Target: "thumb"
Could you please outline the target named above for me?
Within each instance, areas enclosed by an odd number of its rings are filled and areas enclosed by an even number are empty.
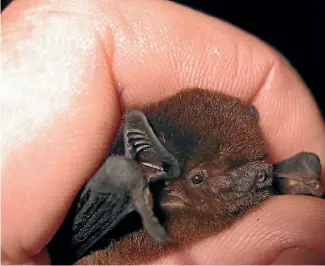
[[[325,201],[321,199],[304,196],[274,196],[268,201],[261,208],[249,213],[240,219],[232,226],[216,235],[212,236],[197,243],[190,247],[158,260],[154,263],[161,264],[253,264],[321,264],[325,263],[325,232],[324,228],[325,220]]]

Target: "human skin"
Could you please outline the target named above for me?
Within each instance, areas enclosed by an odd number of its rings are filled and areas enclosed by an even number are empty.
[[[325,159],[325,126],[315,102],[303,81],[292,67],[280,54],[254,37],[224,22],[170,2],[149,0],[137,1],[104,1],[90,0],[68,1],[33,1],[15,0],[2,14],[2,77],[1,81],[2,117],[2,161],[2,216],[1,223],[2,263],[49,263],[45,247],[60,226],[76,194],[103,159],[113,140],[124,108],[152,101],[174,93],[182,88],[199,87],[220,91],[240,98],[246,103],[255,105],[259,112],[261,130],[268,144],[271,158],[276,162],[287,158],[301,151],[313,152],[319,155],[324,170]],[[158,263],[268,264],[274,261],[278,263],[318,263],[325,257],[325,200],[304,196],[281,196],[273,198],[257,210],[237,221],[232,228],[212,236],[179,253],[159,259]],[[321,180],[325,181],[324,172]]]

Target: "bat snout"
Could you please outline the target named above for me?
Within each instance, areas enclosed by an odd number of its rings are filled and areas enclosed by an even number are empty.
[[[188,207],[188,205],[186,199],[186,194],[185,196],[184,191],[182,188],[181,184],[177,182],[168,182],[167,180],[165,189],[164,190],[163,196],[160,203],[162,207],[169,209],[169,210],[183,208]]]

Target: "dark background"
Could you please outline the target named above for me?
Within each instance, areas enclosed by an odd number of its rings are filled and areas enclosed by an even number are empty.
[[[324,40],[320,38],[325,32],[325,21],[320,17],[325,16],[325,9],[320,5],[325,1],[319,0],[300,1],[298,0],[267,0],[263,1],[243,0],[173,0],[176,2],[186,5],[203,12],[220,18],[240,27],[264,40],[282,53],[298,71],[313,93],[325,117],[325,97],[320,94],[325,90],[324,81],[324,55],[325,45]],[[8,4],[9,0],[1,0],[2,6],[2,10]],[[320,74],[323,70],[323,75]]]

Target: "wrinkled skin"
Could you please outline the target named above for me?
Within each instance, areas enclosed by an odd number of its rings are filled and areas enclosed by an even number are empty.
[[[260,114],[260,128],[269,148],[270,156],[273,162],[279,162],[301,151],[315,152],[319,157],[323,166],[325,161],[325,125],[316,104],[305,83],[283,56],[253,36],[227,23],[167,1],[138,0],[133,2],[120,0],[102,1],[97,0],[57,1],[42,0],[36,1],[17,0],[2,12],[2,45],[1,86],[4,92],[1,96],[2,105],[1,204],[2,209],[1,226],[1,259],[3,263],[22,264],[26,263],[49,264],[49,257],[45,248],[60,226],[78,192],[103,160],[112,142],[121,119],[121,110],[163,98],[184,88],[197,86],[227,93],[256,106]],[[272,198],[254,212],[238,220],[231,229],[218,234],[213,234],[190,247],[155,261],[155,263],[181,264],[267,264],[276,260],[283,265],[285,254],[290,263],[301,263],[301,259],[315,258],[308,253],[325,256],[325,201],[311,197],[280,196]]]

